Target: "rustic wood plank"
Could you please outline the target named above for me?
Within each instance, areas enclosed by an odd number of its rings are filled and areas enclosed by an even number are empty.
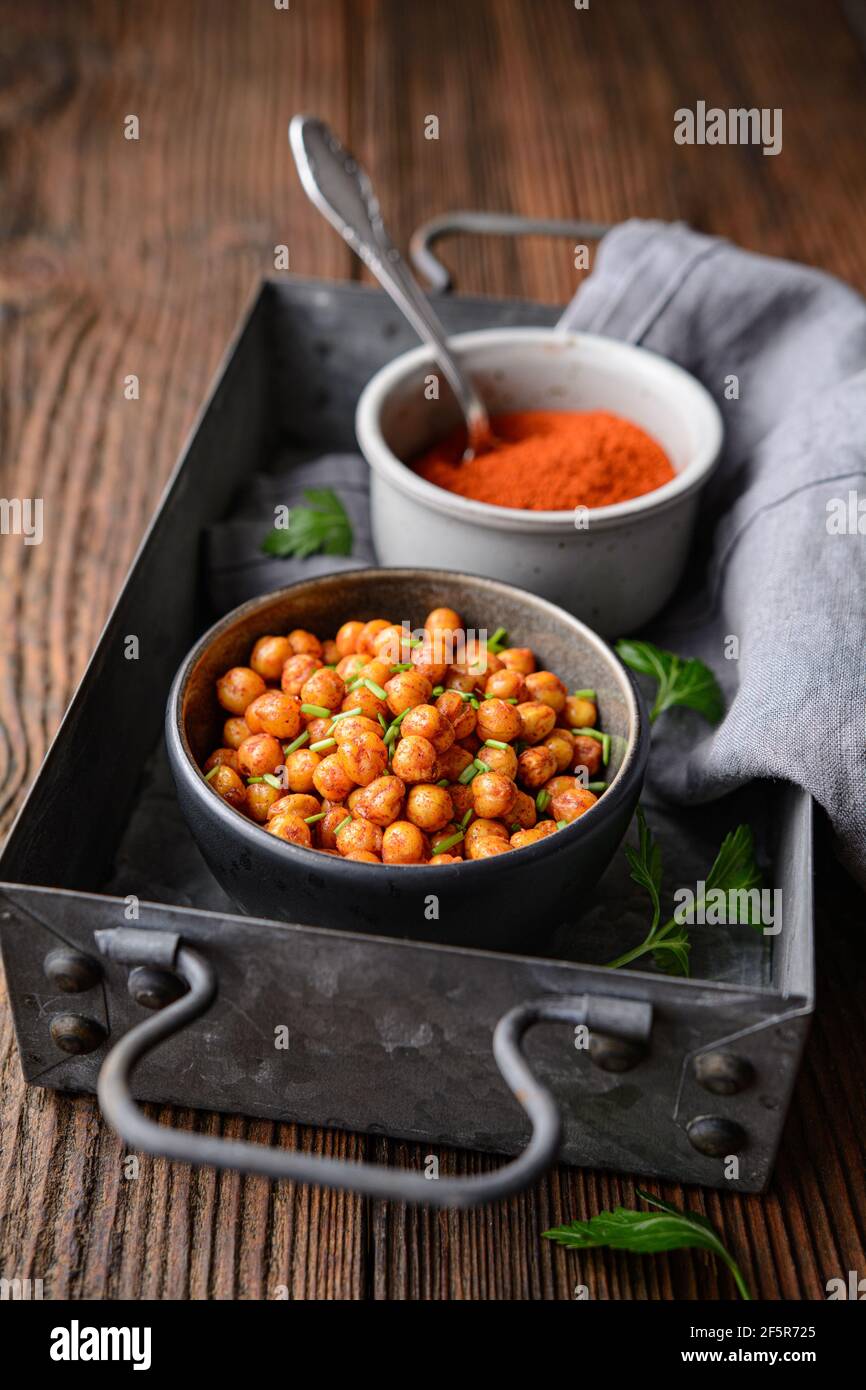
[[[676,14],[661,0],[615,0],[579,13],[565,0],[296,1],[289,12],[219,0],[96,0],[89,7],[5,4],[0,45],[0,494],[46,498],[46,544],[27,548],[8,536],[0,544],[0,825],[6,827],[58,723],[247,293],[285,242],[297,273],[359,277],[359,268],[298,192],[285,147],[285,123],[294,109],[318,110],[340,129],[375,174],[389,222],[402,242],[419,222],[450,207],[483,207],[614,221],[630,216],[680,217],[756,249],[812,261],[866,288],[862,155],[864,53],[843,10],[801,0],[714,0]],[[636,1198],[628,1177],[560,1169],[533,1192],[481,1213],[429,1213],[143,1159],[136,1179],[125,1176],[123,1148],[99,1121],[93,1100],[22,1088],[8,1011],[0,997],[0,1267],[5,1276],[42,1277],[51,1298],[277,1298],[284,1287],[291,1298],[570,1299],[581,1282],[594,1298],[714,1298],[732,1293],[727,1275],[689,1253],[644,1260],[602,1251],[579,1257],[540,1240],[546,1226]],[[821,1004],[772,1190],[762,1199],[663,1187],[668,1199],[706,1211],[740,1259],[756,1292],[771,1298],[822,1297],[827,1278],[864,1267],[864,949],[858,902],[825,847],[820,860]],[[579,283],[569,243],[461,239],[446,251],[464,288],[564,301]],[[784,108],[784,151],[776,160],[739,148],[679,148],[672,143],[673,110],[697,101]],[[150,1112],[186,1128],[404,1165],[435,1149],[166,1109]],[[442,1151],[442,1173],[485,1170],[496,1160]],[[123,140],[123,118],[140,115],[141,140]],[[140,376],[140,400],[124,400],[124,377]],[[440,140],[424,139],[424,117],[440,117]]]

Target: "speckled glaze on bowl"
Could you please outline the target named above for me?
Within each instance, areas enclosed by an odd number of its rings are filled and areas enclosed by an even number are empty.
[[[265,918],[486,949],[537,952],[557,923],[576,918],[626,832],[642,786],[649,741],[648,722],[630,677],[603,640],[577,620],[543,599],[493,580],[445,571],[397,569],[350,571],[305,581],[247,603],[227,615],[199,640],[180,667],[169,696],[166,723],[167,747],[181,808],[212,872],[244,913]],[[541,666],[554,670],[570,685],[597,689],[603,726],[613,736],[608,789],[596,806],[568,828],[529,847],[490,859],[445,866],[392,866],[357,863],[280,841],[230,808],[205,782],[198,765],[219,742],[224,713],[217,704],[213,683],[229,666],[246,663],[256,638],[301,627],[329,637],[349,618],[386,617],[418,627],[433,606],[455,607],[467,627],[490,632],[502,625],[514,644],[533,648]],[[431,893],[438,901],[437,916],[431,911]]]
[[[699,495],[718,460],[723,434],[720,412],[706,389],[681,367],[646,349],[604,337],[544,328],[503,328],[456,335],[449,340],[492,413],[533,409],[615,412],[641,426],[664,447],[677,476],[653,492],[613,505],[591,509],[576,523],[574,511],[536,511],[496,506],[454,494],[423,479],[405,464],[458,424],[461,414],[444,380],[439,400],[429,400],[428,381],[438,371],[426,346],[402,354],[375,374],[359,397],[355,434],[371,471],[371,514],[374,545],[380,563],[461,566],[522,586],[554,601],[607,636],[633,636],[668,601],[683,571],[693,531]]]

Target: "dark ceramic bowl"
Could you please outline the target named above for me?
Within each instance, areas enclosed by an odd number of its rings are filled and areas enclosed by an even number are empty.
[[[166,727],[168,751],[181,808],[213,873],[243,912],[263,918],[488,949],[537,952],[554,926],[577,917],[624,836],[638,800],[648,752],[649,728],[631,678],[605,643],[585,625],[551,603],[499,581],[446,571],[390,569],[349,571],[305,581],[247,603],[227,615],[200,639],[182,664],[169,696]],[[471,629],[505,628],[513,645],[532,648],[541,667],[555,671],[571,687],[598,691],[601,723],[612,736],[607,790],[594,807],[571,826],[528,847],[489,859],[444,866],[387,866],[353,862],[281,841],[228,806],[206,783],[198,766],[220,741],[223,718],[213,690],[217,677],[233,665],[246,664],[256,638],[300,627],[331,637],[345,620],[383,617],[418,628],[429,610],[440,605],[456,608]]]

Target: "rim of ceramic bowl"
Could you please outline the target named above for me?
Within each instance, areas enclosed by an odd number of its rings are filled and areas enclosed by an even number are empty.
[[[581,347],[603,353],[612,365],[622,364],[622,376],[632,375],[638,384],[656,382],[670,395],[678,394],[695,423],[699,444],[689,464],[670,481],[653,491],[619,503],[590,509],[592,529],[613,527],[668,508],[706,483],[718,461],[724,434],[721,413],[707,390],[689,373],[666,358],[646,348],[593,334],[567,332],[554,328],[509,328],[481,330],[458,334],[448,339],[461,357],[474,349],[498,343],[515,343]],[[545,511],[502,507],[457,495],[423,479],[393,453],[383,437],[380,422],[383,406],[395,387],[415,370],[434,363],[434,355],[425,344],[395,358],[372,377],[360,395],[354,424],[359,445],[371,469],[418,502],[447,515],[506,530],[571,532],[574,528],[574,509]]]
[[[631,729],[622,763],[604,794],[590,810],[562,830],[528,846],[512,851],[530,865],[572,846],[579,838],[591,838],[625,797],[629,797],[635,778],[642,778],[649,752],[649,723],[635,682],[605,640],[586,624],[552,602],[515,585],[484,576],[425,567],[411,568],[370,567],[351,571],[352,580],[386,576],[390,584],[422,576],[441,576],[482,585],[494,594],[517,593],[574,629],[611,666],[611,672],[627,704]],[[237,834],[240,840],[269,853],[279,848],[302,865],[310,866],[309,856],[314,853],[322,871],[346,875],[347,882],[363,864],[281,840],[275,840],[262,826],[245,818],[217,796],[205,782],[188,740],[184,715],[185,696],[193,671],[215,639],[243,619],[298,589],[347,578],[345,571],[337,571],[292,584],[242,603],[214,624],[200,637],[180,663],[168,697],[166,713],[166,734],[170,754],[178,761],[205,814],[212,815]],[[496,874],[496,856],[489,859],[468,860],[446,866],[453,873]],[[399,870],[401,875],[442,874],[443,865],[378,865],[374,869]]]

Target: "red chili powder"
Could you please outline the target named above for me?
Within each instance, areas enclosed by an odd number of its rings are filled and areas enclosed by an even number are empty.
[[[410,464],[427,481],[462,496],[498,506],[536,510],[570,510],[577,506],[600,507],[652,492],[676,476],[663,448],[636,424],[605,411],[561,412],[540,410],[498,414],[490,422],[499,446],[462,464],[465,432],[461,427]]]

